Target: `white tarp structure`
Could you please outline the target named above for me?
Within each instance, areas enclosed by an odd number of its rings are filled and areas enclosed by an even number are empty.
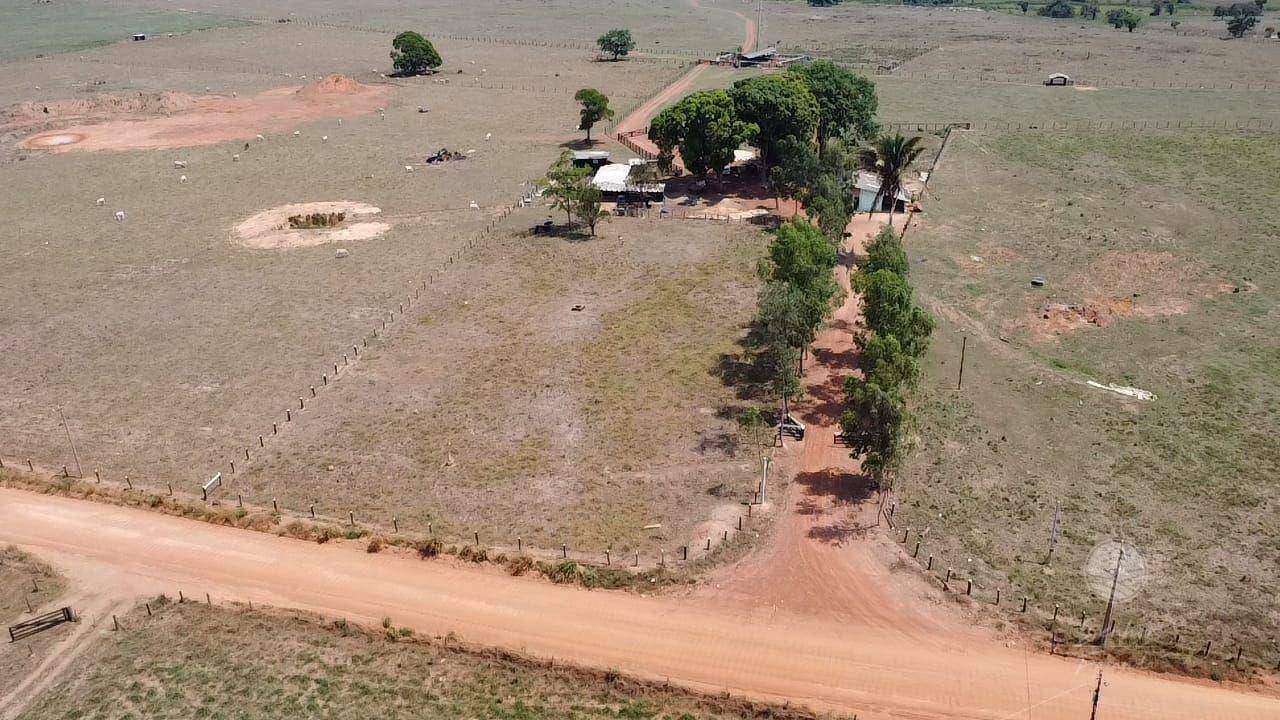
[[[613,163],[602,166],[593,178],[592,184],[603,192],[611,192],[615,193],[626,192],[629,186],[628,181],[631,168],[630,164]]]

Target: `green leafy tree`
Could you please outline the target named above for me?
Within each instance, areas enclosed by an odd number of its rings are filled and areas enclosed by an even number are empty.
[[[794,65],[787,71],[803,79],[818,105],[817,139],[820,153],[824,152],[829,140],[849,134],[858,140],[873,137],[880,131],[875,119],[878,103],[874,84],[867,79],[827,60],[817,60],[810,63]]]
[[[934,326],[932,318],[921,308],[915,304],[911,287],[903,277],[891,271],[882,269],[871,273],[858,273],[855,280],[857,289],[862,293],[865,320],[869,329],[877,335],[891,335],[896,337],[902,348],[913,356],[919,357],[928,346],[928,340]]]
[[[757,127],[738,118],[733,101],[725,90],[711,90],[692,93],[657,115],[650,124],[647,137],[659,147],[659,161],[669,169],[677,147],[684,165],[690,172],[700,176],[719,171],[733,161],[734,151],[755,138]]]
[[[585,130],[587,134],[586,139],[589,144],[591,140],[591,129],[597,122],[614,118],[614,111],[609,105],[609,99],[601,92],[592,88],[582,88],[575,94],[574,99],[581,105],[579,130]]]
[[[400,32],[392,41],[393,49],[390,54],[394,69],[398,74],[408,76],[426,74],[441,66],[443,61],[431,42],[418,33],[411,31]]]
[[[597,39],[597,44],[602,52],[610,54],[612,60],[616,61],[627,54],[635,48],[635,42],[629,29],[611,29]]]
[[[886,197],[894,199],[890,202],[890,223],[892,223],[893,209],[896,205],[897,198],[903,187],[902,182],[903,175],[924,149],[920,145],[922,138],[918,136],[908,138],[898,134],[891,136],[882,136],[872,145],[864,150],[862,160],[865,167],[879,176],[881,183],[872,206],[872,211],[879,206],[882,198]]]
[[[835,173],[823,172],[808,191],[804,199],[807,214],[812,218],[816,218],[818,226],[831,241],[838,242],[842,240],[845,230],[854,211],[853,192],[848,183]]]
[[[1096,0],[1088,0],[1081,8],[1081,17],[1086,17],[1091,20],[1096,20],[1097,17],[1100,11],[1100,6]]]
[[[571,196],[571,203],[573,207],[573,213],[579,220],[587,225],[591,236],[595,236],[598,223],[608,218],[608,213],[602,209],[603,196],[600,189],[588,182],[580,184],[575,188]]]
[[[564,151],[548,170],[545,179],[540,183],[546,190],[546,194],[552,198],[553,207],[566,211],[567,224],[572,224],[579,191],[590,184],[591,171],[587,167],[574,167],[572,151]]]
[[[905,251],[897,232],[887,223],[871,240],[865,248],[867,256],[865,261],[859,268],[859,273],[870,274],[880,270],[886,270],[905,278],[909,275],[909,262]]]
[[[854,458],[862,457],[862,467],[879,483],[883,485],[886,474],[896,466],[900,458],[900,452],[907,414],[902,397],[898,392],[855,377],[846,379],[847,408],[840,420],[842,434]]]
[[[779,162],[769,170],[769,180],[777,196],[795,200],[806,196],[822,174],[822,169],[819,158],[814,151],[811,143],[792,137],[785,137],[778,145]]]
[[[1137,15],[1129,11],[1124,19],[1124,24],[1128,32],[1132,33],[1141,22],[1141,18]]]
[[[1019,7],[1023,14],[1027,14],[1030,4],[1030,3],[1025,0],[1021,1],[1017,3],[1018,8]]]
[[[779,143],[788,136],[810,141],[814,138],[820,114],[818,104],[804,79],[791,73],[756,76],[736,82],[728,92],[733,101],[738,118],[755,126],[758,130],[757,141],[761,151],[761,158],[766,167],[779,160]]]
[[[918,360],[903,349],[899,340],[894,335],[874,335],[862,341],[860,345],[859,362],[867,381],[888,389],[910,388],[914,386],[918,378],[920,369]]]

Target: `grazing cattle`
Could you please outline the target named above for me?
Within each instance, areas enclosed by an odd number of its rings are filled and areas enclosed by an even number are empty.
[[[256,139],[258,142],[262,142],[266,140],[265,139],[264,135],[260,134],[258,134],[257,136],[256,134]]]
[[[404,168],[406,172],[410,173],[414,172],[414,170],[413,166],[409,165],[405,165]]]
[[[492,133],[487,133],[485,137],[486,142],[487,141],[491,139],[492,135]]]
[[[121,222],[125,220],[126,214],[124,211],[117,211],[115,214],[115,221]]]
[[[179,181],[181,183],[187,183],[188,179],[186,175],[181,175]]]
[[[233,162],[238,162],[240,158],[240,154],[235,154],[231,157]]]
[[[321,137],[321,142],[327,142],[329,138],[328,137],[327,135]]]
[[[470,209],[479,209],[479,204],[474,200],[470,202]]]
[[[103,197],[99,197],[96,201],[96,206],[101,206],[105,205],[105,198]]]
[[[183,160],[174,160],[174,169],[185,169],[187,166],[187,162]]]

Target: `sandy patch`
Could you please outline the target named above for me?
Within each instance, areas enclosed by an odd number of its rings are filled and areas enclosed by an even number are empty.
[[[1087,92],[1095,91],[1099,88],[1093,86],[1077,84],[1073,86],[1076,91]]]
[[[308,85],[277,88],[246,98],[214,96],[187,96],[168,93],[155,96],[100,96],[94,99],[68,101],[51,106],[24,104],[8,114],[12,127],[37,120],[89,122],[31,136],[20,143],[23,148],[59,152],[75,150],[108,150],[167,149],[255,139],[256,135],[292,131],[297,125],[324,119],[355,116],[372,112],[385,103],[391,87],[363,85],[347,77],[335,75]]]
[[[348,201],[334,201],[283,205],[257,213],[235,226],[232,241],[245,248],[277,250],[316,246],[331,243],[369,240],[382,236],[391,228],[390,224],[369,219],[381,213],[379,208],[363,203]],[[315,214],[341,214],[345,218],[334,227],[299,229],[290,228],[290,219]]]

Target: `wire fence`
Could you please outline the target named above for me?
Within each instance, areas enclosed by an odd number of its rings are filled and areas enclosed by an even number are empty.
[[[880,125],[884,131],[892,133],[941,133],[951,128],[975,131],[1000,132],[1025,132],[1030,131],[1057,132],[1112,131],[1136,130],[1251,131],[1273,132],[1280,128],[1280,123],[1275,118],[1205,119],[1130,119],[1049,120],[1014,122],[1010,121],[948,122],[916,122],[896,120],[886,121]]]

